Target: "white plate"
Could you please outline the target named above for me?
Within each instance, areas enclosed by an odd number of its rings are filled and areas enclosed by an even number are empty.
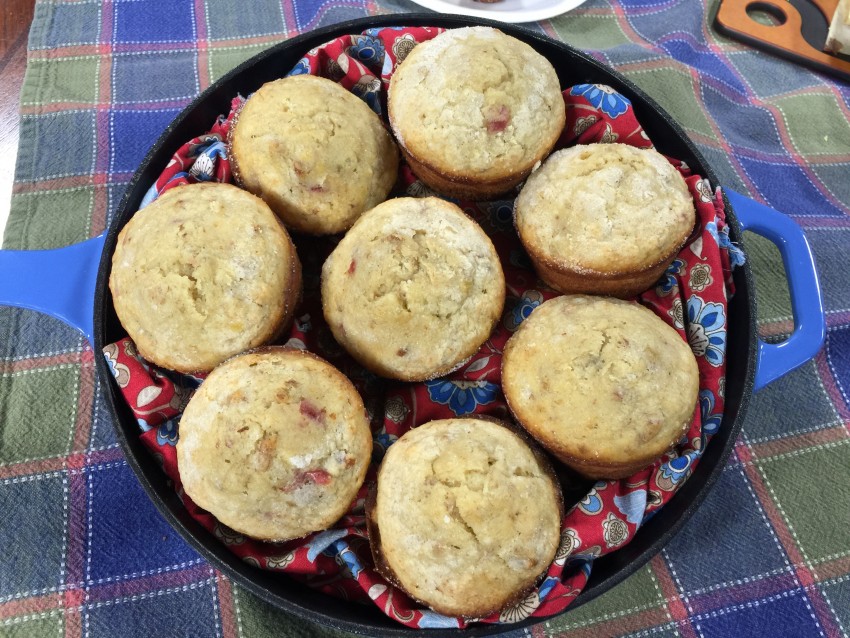
[[[587,0],[502,0],[490,3],[477,2],[473,0],[411,0],[417,4],[440,13],[455,14],[493,19],[509,23],[520,23],[544,20],[564,13],[584,3]]]

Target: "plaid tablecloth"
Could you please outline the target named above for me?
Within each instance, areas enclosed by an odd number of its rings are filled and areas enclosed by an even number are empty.
[[[592,0],[571,13],[532,27],[591,52],[645,89],[680,121],[724,183],[790,214],[804,227],[818,260],[827,313],[828,343],[815,360],[755,395],[742,434],[716,488],[686,527],[648,566],[604,596],[557,619],[511,636],[846,636],[850,630],[850,264],[850,87],[722,38],[710,26],[717,0]],[[92,347],[75,331],[39,314],[2,307],[0,316],[0,636],[337,636],[270,608],[200,559],[158,515],[127,466],[117,445],[94,371]],[[418,10],[405,0],[257,0],[247,3],[225,0],[41,0],[36,4],[22,104],[21,142],[5,248],[50,248],[77,242],[102,232],[115,210],[133,170],[158,134],[191,98],[234,65],[286,37],[323,25],[363,15]],[[747,234],[746,246],[757,280],[760,326],[765,335],[779,340],[791,330],[790,306],[778,251],[766,241]]]

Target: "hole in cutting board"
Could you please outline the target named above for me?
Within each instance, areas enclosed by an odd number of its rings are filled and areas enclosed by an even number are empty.
[[[769,3],[763,2],[754,2],[747,5],[746,10],[747,15],[754,21],[766,26],[780,26],[787,21],[787,16],[781,8]]]

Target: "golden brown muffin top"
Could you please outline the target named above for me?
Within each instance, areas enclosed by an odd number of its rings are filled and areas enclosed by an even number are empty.
[[[525,43],[490,27],[469,27],[449,30],[416,46],[394,72],[389,89],[389,117],[396,139],[417,159],[451,177],[467,176],[487,180],[528,170],[549,151],[563,129],[565,109],[558,78],[550,62]]]
[[[537,255],[552,264],[565,266],[578,271],[613,273],[643,270],[663,260],[679,250],[692,230],[696,219],[693,201],[683,177],[663,156],[653,149],[640,149],[624,144],[591,144],[572,147],[555,152],[527,180],[515,202],[516,226],[523,244],[531,246]]]
[[[250,96],[236,117],[229,135],[229,150],[235,178],[245,188],[263,198],[291,230],[317,235],[337,233],[348,229],[360,215],[386,198],[397,179],[398,151],[392,138],[377,115],[358,97],[334,81],[310,75],[297,75],[267,83]]]
[[[559,543],[562,508],[560,489],[545,458],[500,422],[468,418],[431,421],[408,432],[389,448],[381,466],[371,521],[380,538],[376,553],[389,578],[417,599],[444,614],[480,617],[499,610],[528,591],[552,561]]]
[[[611,298],[564,294],[537,306],[506,344],[502,366],[503,389],[510,408],[517,419],[534,437],[559,456],[587,460],[597,464],[624,464],[660,456],[683,434],[694,414],[699,386],[699,375],[696,361],[687,341],[650,310],[638,304]]]
[[[494,247],[482,229],[455,205],[440,198],[392,198],[362,216],[325,262],[322,272],[322,294],[324,314],[337,340],[366,366],[380,375],[407,380],[421,380],[447,373],[475,352],[487,338],[501,314],[505,295],[504,275]]]
[[[177,451],[179,473],[186,493],[200,506],[214,514],[219,521],[244,534],[264,540],[287,540],[332,526],[349,507],[363,481],[370,460],[372,445],[369,423],[362,400],[350,381],[330,364],[307,352],[280,347],[263,349],[235,357],[214,370],[191,399],[181,418]]]
[[[230,356],[267,342],[279,331],[292,310],[290,288],[300,286],[300,269],[293,245],[281,223],[262,200],[234,186],[214,182],[175,187],[135,214],[120,232],[112,261],[110,287],[119,319],[145,359],[167,368],[189,373],[207,371]]]

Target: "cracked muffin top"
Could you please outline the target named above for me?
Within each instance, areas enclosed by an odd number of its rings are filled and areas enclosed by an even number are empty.
[[[347,378],[327,362],[307,352],[281,347],[268,347],[238,356],[216,368],[193,395],[181,418],[177,453],[178,469],[185,492],[199,505],[234,530],[258,539],[279,541],[297,538],[332,526],[349,508],[363,482],[371,456],[372,442],[369,423],[361,397]]]
[[[447,31],[416,46],[398,67],[391,80],[388,97],[389,118],[394,133],[417,175],[427,183],[431,172],[467,187],[490,183],[503,185],[502,193],[519,182],[551,149],[560,135],[565,121],[565,109],[557,75],[550,62],[525,43],[490,27],[469,27]]]
[[[518,422],[539,442],[567,465],[591,478],[623,478],[651,463],[676,443],[690,425],[697,402],[699,375],[697,363],[687,341],[653,312],[639,304],[603,297],[567,295],[549,300],[536,308],[506,344],[502,364],[502,385],[508,405]]]
[[[514,213],[517,232],[542,279],[563,293],[611,294],[620,297],[632,296],[651,287],[684,245],[696,222],[694,202],[683,177],[664,156],[653,149],[640,149],[623,143],[578,145],[555,152],[529,177],[515,201]]]
[[[370,538],[376,564],[384,576],[414,597],[441,613],[469,617],[484,617],[518,600],[531,588],[553,560],[559,543],[563,502],[559,486],[546,459],[504,424],[494,420],[464,418],[428,422],[408,432],[389,448],[378,473],[376,492],[367,507]]]
[[[489,336],[502,311],[505,297],[504,275],[493,244],[480,227],[456,206],[440,198],[394,198],[365,213],[348,232],[322,266],[322,303],[325,317],[337,341],[367,368],[382,376],[409,381],[419,381],[446,374],[471,357]]]
[[[397,178],[398,150],[391,136],[375,113],[360,98],[333,81],[312,75],[297,75],[267,83],[250,96],[236,116],[229,134],[228,147],[234,177],[240,185],[265,200],[290,230],[316,235],[339,233],[349,228],[362,213],[385,200]]]
[[[120,232],[113,257],[109,283],[117,316],[144,358],[160,366],[185,373],[206,372],[232,355],[272,341],[288,324],[300,294],[301,270],[296,251],[284,227],[262,200],[234,186],[215,182],[174,187],[136,213]]]

